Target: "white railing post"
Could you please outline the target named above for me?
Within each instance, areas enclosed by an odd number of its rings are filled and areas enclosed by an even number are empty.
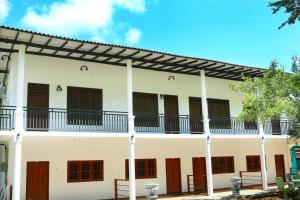
[[[206,92],[206,86],[205,71],[203,70],[200,71],[201,81],[201,85],[202,99],[201,97],[202,107],[203,123],[205,138],[206,159],[206,166],[207,184],[207,188],[208,196],[213,196],[213,186],[212,173],[211,154],[211,139],[209,126],[208,109],[207,99]]]
[[[135,130],[134,126],[133,105],[133,98],[132,69],[132,60],[128,58],[127,63],[127,91],[128,121],[128,125],[129,145],[129,172],[130,192],[130,200],[135,200],[136,198],[136,194],[135,165]]]
[[[12,196],[13,200],[20,200],[21,182],[21,170],[22,162],[21,164],[22,148],[22,137],[24,130],[24,113],[23,109],[24,99],[24,87],[25,65],[25,45],[20,45],[19,47],[18,58],[17,80],[17,90],[16,101],[15,122],[15,126],[14,147],[14,161],[13,182],[13,194]]]
[[[262,182],[263,190],[267,190],[268,189],[267,172],[266,167],[266,163],[265,146],[264,147],[265,139],[265,135],[262,122],[260,121],[262,120],[258,120],[258,126],[260,138],[260,152],[261,168]]]

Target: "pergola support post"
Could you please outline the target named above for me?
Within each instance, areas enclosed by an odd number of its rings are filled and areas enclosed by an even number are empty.
[[[260,156],[261,166],[262,184],[263,190],[267,190],[268,188],[267,172],[266,165],[265,144],[265,135],[262,122],[259,120],[258,124],[260,139]]]
[[[22,138],[24,130],[24,113],[23,109],[24,99],[24,87],[25,65],[25,45],[20,45],[19,47],[18,58],[17,81],[17,87],[16,104],[15,119],[16,117],[15,124],[14,146],[14,161],[13,182],[13,194],[12,196],[13,200],[20,200],[21,186],[21,168],[22,164],[21,160],[22,154]]]
[[[128,58],[127,63],[127,94],[128,114],[128,125],[129,145],[129,172],[130,196],[130,200],[135,200],[136,198],[136,190],[135,169],[135,131],[134,126],[133,105],[133,98],[132,69],[132,60]]]
[[[202,105],[203,123],[205,138],[205,143],[206,163],[206,168],[207,184],[207,188],[208,196],[213,196],[214,192],[213,191],[212,169],[211,158],[211,139],[210,134],[208,112],[208,108],[206,92],[206,84],[205,71],[203,70],[200,71],[201,80],[201,84],[202,100],[201,98]]]

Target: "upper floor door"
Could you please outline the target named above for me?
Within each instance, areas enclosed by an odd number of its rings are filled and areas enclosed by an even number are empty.
[[[164,102],[165,120],[165,132],[167,133],[171,133],[175,134],[179,133],[179,125],[178,106],[178,96],[172,95],[164,95]]]
[[[27,107],[27,129],[30,130],[47,130],[48,128],[49,114],[49,86],[50,85],[46,84],[28,83]]]

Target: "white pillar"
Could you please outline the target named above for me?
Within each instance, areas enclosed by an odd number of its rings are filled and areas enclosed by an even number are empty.
[[[22,137],[24,130],[23,106],[24,100],[24,85],[25,63],[25,45],[20,45],[19,48],[18,59],[17,80],[17,93],[16,97],[17,99],[15,117],[15,126],[14,147],[14,163],[13,184],[13,194],[12,196],[13,200],[20,200],[21,178],[21,169],[22,141]]]
[[[267,190],[268,188],[267,174],[266,165],[266,164],[265,145],[264,147],[265,140],[265,136],[262,122],[259,120],[258,124],[260,139],[261,139],[260,144],[260,155],[261,165],[262,181],[263,190]]]
[[[203,70],[200,71],[201,81],[201,85],[202,99],[201,97],[202,106],[203,124],[205,137],[206,141],[205,140],[206,158],[206,166],[207,184],[207,188],[208,196],[213,196],[213,186],[212,173],[211,154],[211,141],[209,125],[208,110],[207,98],[206,93],[206,86],[205,71]]]
[[[128,114],[128,124],[129,144],[129,172],[130,192],[130,200],[135,200],[136,198],[136,194],[135,165],[135,131],[134,126],[133,105],[133,98],[132,77],[132,60],[128,58],[127,63],[127,94]]]

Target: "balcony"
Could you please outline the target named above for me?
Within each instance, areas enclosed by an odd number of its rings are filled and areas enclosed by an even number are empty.
[[[80,111],[67,109],[51,108],[47,109],[35,108],[24,108],[24,128],[28,131],[46,131],[85,132],[101,132],[124,133],[128,132],[128,118],[126,112],[104,111]],[[137,133],[152,134],[203,134],[203,121],[202,116],[178,115],[152,115],[139,113],[135,115],[135,129]],[[212,134],[226,134],[230,135],[245,134],[249,134],[258,135],[258,127],[256,122],[244,121],[237,120],[234,118],[212,117],[210,118],[209,127]],[[15,107],[11,106],[3,106],[0,110],[0,131],[9,131],[14,130],[15,118]],[[264,123],[264,130],[266,134],[280,135],[287,134],[288,130],[293,125],[291,121],[275,120]]]

